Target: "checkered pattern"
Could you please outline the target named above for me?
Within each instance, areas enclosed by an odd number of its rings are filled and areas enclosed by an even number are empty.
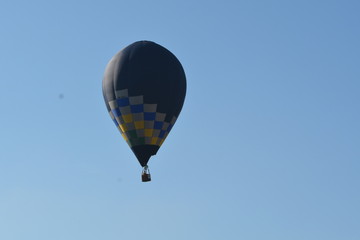
[[[165,121],[166,114],[157,112],[157,104],[145,104],[143,100],[143,96],[128,96],[128,90],[124,89],[116,92],[116,99],[109,102],[111,111],[109,113],[112,119],[123,137],[129,145],[131,147],[138,145],[145,145],[143,144],[161,146],[171,130],[176,120],[175,115],[169,123]]]

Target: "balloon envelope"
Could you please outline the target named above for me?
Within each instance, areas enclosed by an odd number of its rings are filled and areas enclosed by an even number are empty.
[[[151,156],[156,154],[158,150],[168,135],[175,123],[183,106],[186,92],[186,79],[184,71],[178,59],[169,51],[165,48],[153,42],[147,41],[140,41],[132,44],[118,52],[110,61],[107,66],[105,71],[102,85],[104,98],[110,116],[123,137],[134,153],[142,166],[146,166]]]

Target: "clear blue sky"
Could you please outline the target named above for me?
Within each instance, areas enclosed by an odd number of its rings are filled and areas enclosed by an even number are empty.
[[[248,240],[360,240],[360,66],[360,2],[354,0],[240,1],[117,1],[113,0],[73,1],[31,1],[1,0],[0,5],[0,223],[0,240],[119,240],[243,239]],[[158,153],[150,162],[153,182],[140,183],[141,167],[109,118],[102,98],[101,83],[106,64],[117,51],[137,40],[151,40],[164,46],[174,53],[182,63],[187,76],[188,88],[184,108],[173,130]]]

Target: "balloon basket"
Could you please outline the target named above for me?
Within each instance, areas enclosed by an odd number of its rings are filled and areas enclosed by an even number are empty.
[[[143,168],[142,175],[142,182],[147,182],[151,181],[151,175],[148,167],[147,165]]]

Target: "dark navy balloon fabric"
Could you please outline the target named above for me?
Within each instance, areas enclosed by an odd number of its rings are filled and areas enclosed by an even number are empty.
[[[168,135],[176,121],[182,108],[184,102],[186,91],[186,79],[184,71],[178,59],[169,51],[163,47],[153,42],[147,41],[140,41],[132,44],[122,50],[111,59],[106,68],[103,81],[103,93],[105,102],[110,115],[121,134],[133,151],[142,166],[146,165],[150,157],[156,153]]]

